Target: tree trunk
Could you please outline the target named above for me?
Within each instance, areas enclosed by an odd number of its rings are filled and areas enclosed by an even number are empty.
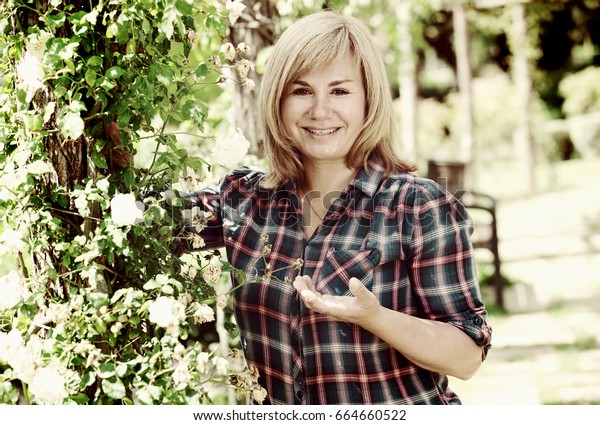
[[[230,42],[236,47],[243,42],[251,48],[251,54],[246,58],[254,63],[260,50],[273,44],[274,40],[274,28],[272,20],[276,13],[275,5],[269,0],[245,0],[246,8],[236,23],[230,27],[228,37]],[[263,157],[263,145],[258,122],[258,109],[257,105],[258,95],[257,90],[250,91],[236,83],[233,94],[233,107],[232,128],[239,127],[250,142],[249,153]],[[251,70],[248,75],[258,86],[260,82],[260,76],[255,70]]]
[[[513,137],[519,172],[523,179],[523,188],[526,194],[532,194],[535,189],[535,157],[530,125],[530,106],[532,85],[527,52],[527,26],[525,4],[517,3],[512,6],[513,14],[513,24],[511,40],[511,47],[513,54],[513,62],[512,73],[516,91],[516,105],[518,121]]]
[[[89,159],[88,150],[89,146],[85,133],[77,139],[66,139],[58,130],[56,110],[48,119],[44,124],[44,128],[48,133],[43,139],[42,145],[53,168],[53,173],[44,174],[40,179],[38,184],[40,193],[52,192],[58,187],[65,188],[68,192],[94,172],[94,167]],[[64,279],[59,276],[69,276],[69,270],[61,263],[59,253],[53,243],[32,253],[32,269],[33,277],[48,279],[47,284],[51,296],[67,297],[71,278]],[[100,213],[98,205],[90,205],[91,212],[89,217],[84,218],[80,216],[72,200],[67,200],[66,205],[56,200],[51,213],[61,224],[61,230],[68,241],[83,233],[90,237],[95,223],[94,218],[98,218]],[[27,33],[29,29],[39,25],[39,13],[44,13],[49,7],[49,0],[42,0],[36,10],[22,8],[20,13],[12,23],[14,31],[22,31]],[[54,93],[49,85],[44,85],[33,94],[29,107],[43,117],[46,106],[55,101]],[[90,2],[72,1],[68,4],[73,6],[75,10],[89,10]],[[66,37],[72,36],[70,28],[63,26],[55,36]],[[55,270],[57,278],[48,274],[48,270]]]
[[[472,77],[469,53],[469,36],[468,23],[464,8],[461,2],[456,1],[453,6],[454,46],[456,55],[457,73],[457,80],[461,106],[462,130],[460,148],[460,161],[465,163],[464,186],[472,189],[474,180],[472,163],[473,159],[474,141],[474,126],[472,92],[472,88],[471,83]]]
[[[398,34],[400,59],[398,72],[400,93],[401,117],[401,135],[403,150],[407,160],[414,162],[417,158],[417,69],[412,37],[410,29],[411,19],[411,3],[406,1],[401,1],[396,6],[395,12],[398,22]]]
[[[44,125],[44,130],[50,130],[47,136],[43,137],[43,149],[48,155],[48,160],[52,165],[54,172],[45,174],[39,184],[41,192],[52,191],[54,187],[64,187],[70,190],[87,175],[86,147],[83,136],[76,140],[65,140],[59,131],[51,131],[57,129],[56,113],[53,113],[49,120]],[[33,277],[39,278],[47,275],[48,270],[55,270],[59,276],[68,271],[60,264],[59,257],[54,245],[50,244],[44,248],[32,253]],[[63,223],[62,229],[70,237],[74,237],[79,234],[83,219],[76,214],[76,210],[72,203],[68,207],[55,205],[53,216]],[[54,95],[46,84],[33,94],[29,107],[40,115],[44,116],[44,110],[49,103],[54,101]],[[29,28],[39,25],[39,14],[34,10],[28,8],[26,12],[20,13],[16,18],[18,22],[13,22],[13,30],[28,32]],[[52,279],[48,277],[47,285],[53,296],[66,297],[68,293],[67,281],[59,278]],[[40,1],[39,11],[43,13],[49,6],[48,0]]]

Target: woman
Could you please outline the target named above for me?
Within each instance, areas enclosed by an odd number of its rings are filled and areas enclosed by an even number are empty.
[[[469,235],[473,226],[462,204],[434,182],[412,175],[413,169],[395,154],[396,126],[385,66],[366,27],[355,19],[325,10],[298,20],[278,39],[261,83],[259,100],[269,172],[242,167],[229,173],[217,187],[194,194],[194,202],[215,217],[202,235],[223,241],[231,264],[259,280],[236,289],[234,306],[247,362],[257,367],[271,404],[458,404],[459,398],[448,388],[448,374],[465,379],[476,373],[490,346],[491,330],[485,323],[487,313],[480,299]]]

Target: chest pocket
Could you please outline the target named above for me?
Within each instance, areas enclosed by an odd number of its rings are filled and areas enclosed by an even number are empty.
[[[319,275],[319,280],[316,284],[316,289],[323,293],[329,293],[333,295],[350,295],[349,284],[349,280],[354,277],[360,280],[369,290],[372,285],[373,270],[379,263],[381,258],[381,254],[379,250],[339,250],[331,249],[327,254]]]

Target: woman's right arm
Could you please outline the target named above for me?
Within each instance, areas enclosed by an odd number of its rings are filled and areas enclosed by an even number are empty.
[[[184,198],[188,207],[182,211],[183,225],[179,232],[177,239],[177,247],[176,251],[180,255],[187,251],[201,250],[218,249],[224,246],[223,230],[220,200],[220,184],[214,184],[202,190],[185,195]]]

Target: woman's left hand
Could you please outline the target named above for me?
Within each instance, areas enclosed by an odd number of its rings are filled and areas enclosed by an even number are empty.
[[[326,315],[335,320],[352,323],[362,326],[368,325],[369,321],[374,319],[381,308],[381,306],[375,295],[364,286],[361,281],[355,278],[351,278],[349,282],[349,288],[354,296],[335,296],[327,294],[322,294],[316,291],[310,277],[306,276],[297,276],[293,283],[294,287],[298,292],[308,308],[316,312]]]
[[[482,351],[468,335],[449,323],[420,318],[385,308],[379,302],[375,295],[364,286],[360,280],[352,277],[349,282],[349,288],[353,296],[336,296],[318,293],[308,276],[299,276],[292,283],[308,308],[336,320],[355,324],[370,332],[400,352],[408,359],[417,365],[428,370],[457,377],[461,379],[469,379],[482,363]]]

